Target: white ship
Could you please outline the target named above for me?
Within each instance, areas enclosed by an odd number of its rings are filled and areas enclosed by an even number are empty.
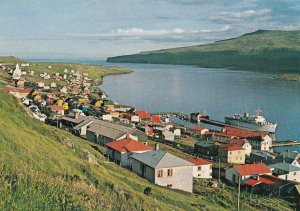
[[[257,131],[261,132],[274,133],[275,133],[276,127],[277,127],[277,123],[274,124],[274,123],[267,122],[265,118],[261,115],[261,110],[257,108],[256,115],[249,115],[249,113],[244,113],[244,115],[240,114],[236,114],[231,117],[225,117],[225,123],[231,125],[237,126],[242,128],[246,128]]]

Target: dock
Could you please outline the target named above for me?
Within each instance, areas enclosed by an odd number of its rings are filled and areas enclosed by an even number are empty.
[[[272,146],[275,147],[283,147],[296,146],[300,146],[300,142],[298,141],[293,140],[289,140],[287,141],[281,141],[273,142]]]
[[[223,122],[215,120],[209,119],[201,119],[200,122],[206,124],[217,126],[221,127],[225,127],[227,124]]]

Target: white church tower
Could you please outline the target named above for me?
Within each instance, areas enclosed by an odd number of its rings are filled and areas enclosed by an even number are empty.
[[[17,79],[16,80],[20,79],[20,78],[22,74],[22,72],[20,68],[18,63],[17,63],[15,68],[13,72],[13,79]]]

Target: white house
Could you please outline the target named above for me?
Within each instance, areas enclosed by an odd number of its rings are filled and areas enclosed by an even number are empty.
[[[231,142],[229,143],[240,145],[244,150],[245,148],[245,152],[247,156],[250,156],[252,150],[252,146],[251,145],[247,139],[233,139],[229,141]]]
[[[175,136],[174,136],[173,132],[166,130],[167,131],[163,131],[162,134],[164,140],[169,141],[174,141],[175,140]]]
[[[44,88],[45,84],[44,82],[37,82],[37,86],[40,88]]]
[[[122,166],[127,168],[131,168],[132,164],[132,162],[131,155],[135,153],[142,153],[153,150],[153,148],[149,146],[138,141],[131,139],[128,135],[127,137],[123,139],[110,142],[109,142],[105,144],[108,149],[107,153],[110,159],[114,160],[114,161]]]
[[[111,114],[104,114],[103,116],[102,114],[102,119],[105,121],[112,122],[113,120],[113,118]]]
[[[135,122],[136,123],[140,122],[140,117],[138,115],[135,115],[131,116],[131,122]]]
[[[274,175],[282,179],[292,181],[300,182],[300,167],[297,167],[288,163],[278,163],[269,166],[273,172]]]
[[[226,170],[225,174],[225,178],[229,181],[230,181],[234,183],[239,183],[239,182],[243,183],[250,179],[251,179],[252,176],[262,175],[263,174],[272,175],[272,171],[271,170],[266,164],[262,163],[253,163],[255,164],[250,164],[236,165]]]
[[[182,190],[188,192],[193,192],[193,164],[187,161],[166,152],[158,149],[156,150],[150,151],[143,153],[138,154],[134,154],[131,156],[132,160],[132,171],[136,173],[140,176],[145,178],[151,182],[158,185],[167,187],[169,188]]]
[[[194,164],[193,171],[193,177],[196,178],[203,178],[207,179],[212,178],[212,167],[213,163],[204,159],[197,157],[186,160]]]
[[[300,167],[300,153],[299,153],[296,151],[284,151],[286,152],[281,152],[280,156],[282,157],[282,161],[288,163],[297,167]]]
[[[179,137],[180,139],[181,135],[181,131],[178,127],[176,130],[175,128],[173,132],[175,137]]]

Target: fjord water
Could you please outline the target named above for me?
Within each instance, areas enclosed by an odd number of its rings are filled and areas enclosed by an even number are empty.
[[[278,123],[278,128],[276,134],[277,140],[300,139],[300,84],[297,82],[291,82],[274,80],[274,74],[269,74],[254,72],[226,70],[227,69],[212,69],[187,66],[161,65],[151,64],[113,64],[133,70],[134,72],[130,74],[111,76],[106,76],[102,85],[102,89],[106,91],[110,98],[120,103],[134,106],[138,109],[146,109],[152,112],[177,111],[187,113],[204,110],[214,119],[224,121],[224,116],[242,112],[247,112],[254,113],[258,106],[263,110],[263,114],[269,121]]]

